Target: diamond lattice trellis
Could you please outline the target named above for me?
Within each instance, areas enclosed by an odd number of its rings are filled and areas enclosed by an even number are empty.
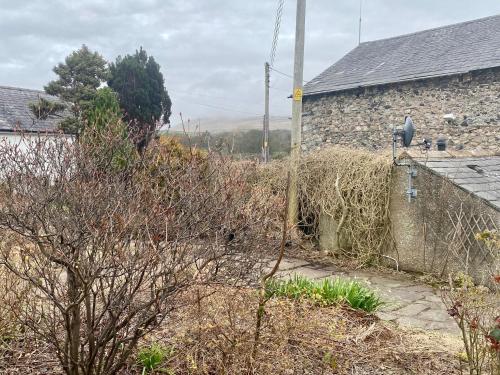
[[[491,251],[484,243],[476,239],[476,235],[484,231],[498,231],[498,226],[494,219],[488,213],[466,212],[462,205],[460,210],[448,213],[453,228],[448,238],[448,245],[449,255],[453,255],[457,261],[462,264],[464,273],[468,273],[471,263],[478,265],[487,264],[487,266],[495,267],[496,256]]]

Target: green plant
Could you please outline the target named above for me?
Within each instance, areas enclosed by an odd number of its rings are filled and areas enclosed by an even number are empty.
[[[117,95],[113,90],[108,87],[104,87],[97,90],[94,97],[89,106],[84,113],[84,117],[86,121],[87,125],[96,127],[97,129],[102,130],[111,123],[115,123],[122,120],[122,115]]]
[[[156,343],[152,343],[150,346],[140,349],[138,356],[138,361],[143,368],[142,373],[143,375],[147,372],[150,372],[156,370],[163,363],[165,359],[173,355],[174,351],[174,347],[166,347]]]
[[[172,103],[164,84],[164,78],[159,65],[152,56],[148,56],[145,50],[141,47],[135,54],[117,58],[115,63],[110,63],[110,73],[107,85],[118,94],[120,105],[123,111],[126,122],[129,126],[129,134],[137,143],[138,148],[142,150],[147,146],[156,127],[159,123],[168,124],[171,113],[171,107]]]
[[[45,120],[51,116],[55,116],[59,112],[63,111],[67,106],[60,102],[50,101],[44,98],[40,97],[37,103],[29,103],[29,107],[31,111],[35,116],[39,120]]]
[[[338,368],[338,365],[336,357],[330,352],[326,352],[323,356],[322,361],[323,363],[332,369],[335,370]]]
[[[314,281],[300,275],[296,275],[288,280],[282,280],[272,279],[267,282],[266,287],[266,294],[269,298],[273,296],[290,298],[291,299],[300,299],[305,298],[310,299],[323,306],[328,306],[340,303],[345,303],[355,309],[372,312],[383,304],[381,300],[375,293],[358,282],[338,278],[332,279],[326,279],[322,281]]]
[[[45,91],[49,94],[59,97],[64,102],[69,104],[68,109],[72,111],[72,116],[68,116],[61,122],[60,126],[62,130],[79,135],[83,129],[84,123],[82,120],[82,115],[89,107],[96,94],[97,90],[108,77],[107,61],[99,54],[90,50],[86,45],[82,45],[82,47],[68,55],[65,60],[53,68],[54,73],[57,75],[57,79],[49,82],[45,87]],[[49,114],[53,114],[64,109],[60,107],[56,108],[52,107]]]
[[[89,107],[84,113],[85,121],[85,130],[82,130],[80,141],[93,145],[95,152],[97,158],[102,159],[103,168],[113,170],[122,170],[128,167],[132,162],[135,156],[135,148],[133,143],[129,140],[127,126],[122,119],[122,115],[120,109],[117,94],[107,87],[96,90],[96,94]]]

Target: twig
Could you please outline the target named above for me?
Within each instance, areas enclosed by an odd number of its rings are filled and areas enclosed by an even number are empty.
[[[255,329],[254,342],[251,359],[255,360],[259,343],[262,320],[264,313],[265,305],[267,301],[265,294],[265,289],[267,280],[274,276],[278,269],[284,255],[288,229],[288,214],[290,177],[290,172],[287,173],[287,183],[285,197],[285,205],[283,222],[282,237],[280,245],[280,252],[278,257],[272,270],[262,277],[259,294],[259,302],[256,317],[256,325]]]
[[[340,234],[346,219],[348,212],[348,208],[343,197],[342,196],[339,184],[340,180],[340,177],[338,173],[337,175],[336,181],[335,183],[336,193],[338,197],[341,204],[342,210],[342,215],[338,225],[336,229],[336,240],[337,248],[341,250],[340,238]]]

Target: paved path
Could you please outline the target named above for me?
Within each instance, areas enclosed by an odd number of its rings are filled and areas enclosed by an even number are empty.
[[[448,315],[439,295],[432,287],[398,275],[389,275],[378,273],[374,271],[350,271],[340,270],[334,266],[328,266],[316,265],[307,261],[290,258],[282,260],[280,267],[280,275],[285,277],[295,274],[299,274],[314,279],[321,279],[331,277],[340,277],[360,280],[376,291],[387,304],[376,315],[382,320],[395,322],[400,325],[415,328],[458,334],[459,332],[453,319]]]

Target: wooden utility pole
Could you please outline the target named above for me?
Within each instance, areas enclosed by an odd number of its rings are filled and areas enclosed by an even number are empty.
[[[304,45],[305,33],[305,22],[306,0],[297,0],[296,28],[295,45],[294,70],[293,95],[292,114],[291,139],[291,156],[289,194],[289,224],[294,225],[298,223],[298,171],[300,160],[301,136],[302,108],[303,84]]]
[[[263,139],[262,154],[262,158],[265,163],[269,162],[269,96],[270,74],[270,66],[267,61],[265,64],[265,112],[263,124]]]

